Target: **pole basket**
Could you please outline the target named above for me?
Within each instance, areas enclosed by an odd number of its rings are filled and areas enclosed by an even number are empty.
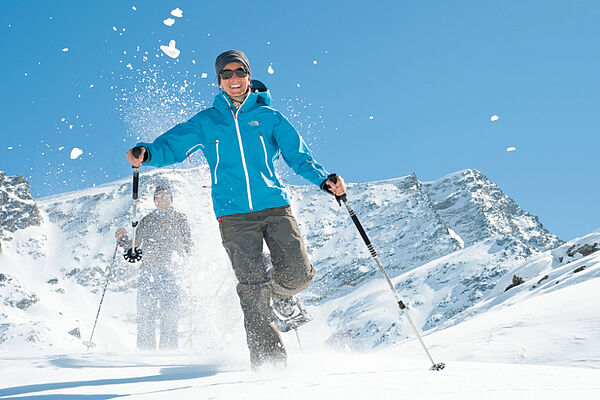
[[[138,248],[129,248],[124,254],[124,256],[125,260],[131,263],[135,263],[141,260],[142,258],[142,250]]]

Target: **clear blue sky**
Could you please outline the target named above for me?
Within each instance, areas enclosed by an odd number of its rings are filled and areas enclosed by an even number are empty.
[[[250,59],[254,77],[265,82],[273,94],[273,105],[289,116],[309,142],[319,161],[351,182],[377,180],[415,173],[424,182],[467,167],[479,169],[565,241],[600,228],[598,169],[600,85],[600,2],[594,0],[424,1],[335,1],[301,2],[275,1],[99,1],[2,1],[0,32],[3,44],[0,83],[1,136],[0,169],[10,175],[21,174],[29,178],[33,195],[39,197],[75,190],[129,176],[131,171],[123,155],[138,137],[151,138],[212,103],[215,90],[214,58],[229,48],[243,49]],[[174,39],[182,54],[175,60],[166,56],[158,47]],[[170,28],[162,23],[177,6],[184,12]],[[76,159],[69,158],[74,146],[85,152]],[[497,114],[501,119],[491,123],[490,116]]]

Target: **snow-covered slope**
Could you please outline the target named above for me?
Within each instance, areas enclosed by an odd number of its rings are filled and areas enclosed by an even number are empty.
[[[587,332],[587,342],[577,344],[583,352],[600,345],[600,337],[592,335],[590,329],[600,323],[595,314],[600,303],[593,290],[600,290],[600,252],[591,252],[600,248],[600,233],[596,232],[564,244],[558,248],[524,259],[517,257],[506,257],[504,250],[498,252],[496,240],[488,240],[433,261],[393,279],[394,284],[418,325],[430,333],[443,332],[451,327],[466,337],[470,336],[460,329],[473,319],[480,320],[492,312],[503,315],[506,330],[522,325],[515,313],[514,326],[509,322],[512,314],[519,309],[522,302],[531,301],[540,308],[539,298],[548,298],[551,306],[540,315],[540,320],[534,315],[526,315],[533,326],[539,326],[543,330],[553,330],[555,322],[563,328],[557,332],[553,342],[562,342],[556,349],[558,358],[566,356],[560,354],[560,347],[568,343],[575,334],[567,334],[569,330],[564,324],[573,323],[572,333],[581,328]],[[399,316],[399,311],[383,279],[374,280],[341,299],[337,299],[322,306],[321,312],[328,316],[330,343],[345,347],[366,349],[383,344],[400,343],[413,338],[414,334],[409,324]],[[568,292],[572,315],[561,321],[551,319],[552,307],[560,307],[560,301],[565,299]],[[480,329],[479,335],[495,337],[497,328],[492,317]],[[585,360],[600,368],[600,357],[592,354]],[[513,362],[521,360],[512,355],[501,360]],[[519,278],[523,283],[513,287],[513,277]],[[586,286],[580,293],[572,287]],[[586,256],[579,254],[581,248]]]
[[[569,279],[561,278],[555,289],[597,280],[593,250],[598,246],[595,234],[553,249],[560,241],[477,171],[465,170],[424,185],[414,175],[390,180],[349,185],[348,197],[419,327],[435,337],[509,305],[545,295],[555,274],[568,274],[571,267],[584,260],[593,260]],[[112,265],[109,288],[95,334],[100,351],[133,351],[135,344],[135,306],[136,266],[123,261],[120,250],[112,264],[115,228],[130,226],[131,195],[129,178],[115,183],[82,191],[42,199],[38,203],[44,223],[15,231],[12,240],[3,242],[5,252],[0,257],[0,352],[11,353],[11,349],[58,352],[81,348],[80,340],[68,332],[78,327],[83,339],[88,339],[108,269]],[[318,276],[303,296],[316,320],[301,330],[304,339],[310,346],[362,350],[412,343],[414,335],[401,316],[391,294],[347,214],[329,195],[311,186],[290,187],[294,208]],[[151,210],[153,189],[157,181],[169,180],[176,191],[174,206],[188,215],[196,248],[194,257],[181,267],[185,309],[181,322],[181,349],[202,349],[204,355],[231,354],[235,360],[246,360],[247,354],[233,275],[220,241],[218,226],[211,209],[208,172],[203,167],[189,170],[154,170],[141,174],[139,216]],[[504,293],[515,274],[526,282]],[[440,207],[440,198],[462,199],[447,207]],[[531,286],[528,299],[518,295]],[[494,206],[494,201],[511,206]],[[551,276],[533,287],[545,275]]]
[[[598,316],[600,285],[600,252],[589,253],[590,248],[600,248],[600,230],[582,238],[573,240],[554,250],[540,254],[520,264],[502,279],[486,299],[438,327],[427,337],[427,341],[439,356],[454,360],[538,364],[543,364],[600,368],[600,320]],[[407,356],[417,355],[419,350],[413,343],[406,342],[398,347],[406,351]],[[523,283],[506,290],[510,286],[513,275],[523,278]],[[586,256],[573,252],[584,248]]]

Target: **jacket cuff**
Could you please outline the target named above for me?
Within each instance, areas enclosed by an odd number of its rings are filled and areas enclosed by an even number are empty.
[[[331,194],[333,194],[329,189],[326,183],[329,180],[333,177],[337,176],[338,175],[334,173],[330,174],[329,174],[327,178],[321,182],[320,187],[323,190]]]

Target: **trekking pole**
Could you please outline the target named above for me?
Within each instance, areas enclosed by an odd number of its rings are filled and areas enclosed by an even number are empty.
[[[118,242],[117,242],[109,268],[107,276],[103,290],[97,313],[93,327],[90,337],[88,341],[84,341],[83,344],[88,348],[88,352],[91,347],[95,347],[96,345],[92,340],[95,330],[98,319],[105,294],[112,274],[112,268],[114,264],[116,258],[116,254],[118,250]]]
[[[371,254],[371,255],[375,260],[380,270],[384,275],[388,285],[393,293],[401,312],[405,315],[429,359],[432,364],[430,370],[438,371],[443,369],[446,365],[443,363],[435,363],[422,338],[417,328],[409,314],[406,306],[401,299],[384,267],[379,258],[371,242],[358,218],[348,203],[347,200],[346,193],[340,196],[334,195],[340,207],[342,200],[354,223]],[[332,174],[328,177],[334,184],[337,180],[337,174]]]
[[[131,248],[126,251],[124,255],[125,260],[131,263],[134,263],[141,260],[142,256],[142,249],[135,249],[136,229],[138,222],[136,219],[136,210],[138,195],[139,176],[139,172],[138,167],[133,167],[133,200],[132,223],[132,241]],[[132,151],[133,156],[137,158],[141,152],[141,148],[136,147]]]

